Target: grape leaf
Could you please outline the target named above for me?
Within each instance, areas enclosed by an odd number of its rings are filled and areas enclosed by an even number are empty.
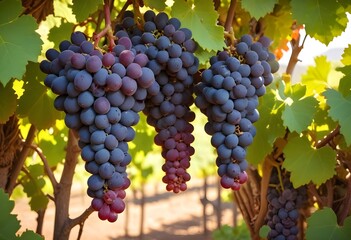
[[[14,205],[14,201],[10,201],[8,194],[7,195],[1,187],[0,190],[0,239],[14,239],[15,237],[16,232],[20,229],[20,225],[18,219],[17,221],[16,215],[11,214],[12,209],[13,211]]]
[[[155,135],[154,131],[150,131],[151,127],[149,127],[146,123],[146,119],[144,115],[142,115],[141,114],[139,123],[135,126],[136,135],[134,140],[133,141],[134,148],[130,147],[130,154],[131,154],[133,158],[137,153],[138,152],[144,152],[145,156],[148,152],[152,151],[153,145],[153,140]]]
[[[259,236],[262,238],[267,238],[268,234],[271,230],[269,226],[268,225],[264,225],[260,228],[259,232]]]
[[[67,144],[65,140],[65,135],[62,136],[61,134],[55,134],[55,141],[53,142],[45,140],[42,139],[39,144],[39,147],[42,149],[43,153],[47,159],[50,166],[52,167],[57,165],[57,164],[62,162],[65,157],[65,148]]]
[[[52,126],[55,122],[55,120],[61,118],[61,113],[57,111],[54,107],[53,103],[54,99],[49,93],[46,87],[38,82],[41,81],[45,78],[45,74],[42,73],[39,69],[39,63],[29,63],[27,67],[27,71],[25,76],[23,80],[26,82],[24,87],[25,91],[23,95],[19,100],[19,105],[17,109],[17,113],[22,117],[28,116],[30,122],[36,126],[39,130],[48,128]]]
[[[163,11],[166,7],[166,5],[165,1],[161,0],[144,0],[144,4],[149,7],[155,9],[159,11]]]
[[[49,33],[48,36],[48,40],[54,42],[56,48],[58,48],[59,44],[64,40],[65,40],[69,39],[70,35],[69,35],[73,30],[74,24],[67,22],[62,22],[60,26],[51,28]]]
[[[316,94],[316,93],[319,94],[325,90],[325,88],[329,86],[328,81],[328,77],[332,67],[331,63],[328,61],[326,56],[319,56],[314,59],[315,63],[315,66],[309,66],[306,72],[301,78],[301,82],[305,85],[306,85],[307,91],[306,95],[308,96]]]
[[[10,117],[11,116],[15,113],[17,105],[17,97],[12,87],[13,84],[10,82],[4,87],[0,82],[0,96],[1,96],[0,100],[0,104],[1,108],[0,109],[0,124],[3,124],[7,122]]]
[[[351,92],[351,65],[350,65],[342,67],[336,69],[344,74],[344,75],[340,80],[338,88],[339,92],[343,94],[343,96],[346,96],[350,94]]]
[[[290,87],[291,91],[289,94],[287,92],[287,97],[284,101],[285,103],[285,107],[282,114],[282,119],[284,123],[284,126],[288,127],[290,131],[295,131],[300,134],[302,131],[306,130],[308,126],[312,123],[313,118],[317,110],[318,102],[313,96],[305,97],[304,96],[306,92],[306,87],[300,84],[296,84]]]
[[[289,2],[283,1],[279,5],[275,5],[273,13],[269,14],[268,14],[262,18],[262,22],[264,23],[264,34],[269,37],[272,41],[271,45],[271,49],[276,49],[279,45],[282,39],[286,38],[287,36],[291,34],[291,26],[293,22],[293,19],[291,13],[291,8]]]
[[[98,9],[99,5],[103,3],[101,0],[97,1],[98,0],[73,0],[72,10],[76,17],[77,22],[81,22],[88,18],[88,16],[92,13],[93,13]]]
[[[342,53],[342,58],[341,62],[345,65],[351,65],[351,45],[350,43],[346,49],[345,47],[343,54]]]
[[[17,238],[19,240],[43,240],[45,239],[41,236],[30,230],[27,230],[21,234],[22,235]]]
[[[346,97],[345,97],[339,92],[333,89],[327,89],[323,94],[326,98],[327,99],[327,103],[330,107],[329,114],[333,120],[338,121],[340,125],[340,131],[344,136],[347,144],[350,145],[351,143],[351,124],[350,126],[351,118],[351,94]]]
[[[264,16],[269,13],[272,12],[274,7],[277,2],[278,4],[278,0],[269,0],[258,2],[254,0],[242,0],[242,7],[247,11],[251,14],[250,15],[258,20],[259,18]]]
[[[224,28],[217,25],[218,14],[214,9],[212,0],[195,0],[193,5],[192,1],[176,1],[172,7],[172,16],[177,17],[182,23],[182,27],[186,27],[190,29],[193,33],[193,37],[198,44],[204,49],[209,51],[213,50],[217,51],[222,49],[225,45],[224,40]]]
[[[341,5],[336,1],[312,0],[308,1],[292,0],[291,2],[292,10],[292,14],[293,18],[297,20],[298,24],[305,24],[305,29],[307,34],[325,44],[329,44],[333,39],[335,37],[340,35],[345,29],[348,21],[346,13]]]
[[[22,7],[20,1],[3,0],[5,1],[0,1],[0,23],[0,67],[0,82],[5,85],[13,78],[21,78],[25,72],[27,61],[37,61],[37,58],[41,51],[42,42],[38,33],[35,32],[38,26],[34,18],[30,16],[23,16],[19,17],[16,13],[21,11]],[[12,14],[8,13],[12,11]]]
[[[276,93],[272,91],[268,91],[260,100],[258,110],[260,114],[260,118],[254,125],[256,128],[256,136],[255,136],[252,144],[247,150],[247,159],[251,164],[256,165],[262,162],[265,156],[272,151],[273,144],[278,137],[284,136],[285,132],[285,128],[282,123],[280,103],[279,101],[276,101]]]
[[[199,59],[199,63],[200,65],[204,65],[208,63],[210,58],[211,57],[215,55],[216,55],[216,51],[207,51],[202,48],[199,46],[198,46],[195,52],[196,57]]]
[[[323,183],[330,178],[335,174],[336,156],[336,152],[331,149],[332,148],[325,147],[318,149],[311,148],[311,144],[307,137],[303,136],[301,137],[295,137],[290,139],[284,149],[285,159],[283,165],[284,168],[291,172],[291,180],[295,188],[307,184],[311,181],[315,184],[319,185]]]
[[[41,209],[45,209],[48,203],[48,199],[45,195],[42,190],[46,183],[43,177],[44,176],[44,172],[43,165],[39,164],[35,164],[33,165],[29,165],[28,167],[28,171],[30,176],[25,176],[21,181],[21,182],[23,186],[23,190],[27,195],[30,199],[29,204],[31,208],[32,211],[37,211]]]
[[[326,207],[316,211],[309,217],[307,219],[306,239],[311,239],[328,240],[333,239],[344,240],[348,240],[351,235],[351,218],[350,216],[345,219],[343,226],[339,226],[337,222],[337,218],[334,211],[330,208]]]

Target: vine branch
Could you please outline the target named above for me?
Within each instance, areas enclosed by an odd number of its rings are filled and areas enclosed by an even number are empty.
[[[22,149],[18,157],[14,162],[13,170],[11,172],[10,179],[6,189],[8,194],[11,196],[12,193],[16,185],[16,181],[19,174],[21,170],[25,160],[27,158],[30,148],[31,145],[34,139],[36,131],[36,127],[33,125],[31,125],[30,130],[29,128],[28,134]]]
[[[291,41],[292,51],[287,67],[286,72],[286,74],[292,75],[294,69],[298,61],[299,61],[298,56],[303,48],[304,46],[305,41],[307,37],[307,33],[305,36],[303,40],[301,45],[299,45],[301,34],[300,36],[300,32],[296,41]]]
[[[38,154],[42,161],[44,166],[45,171],[49,179],[52,184],[54,189],[58,187],[57,186],[58,183],[50,167],[46,158],[42,152],[42,151],[39,147],[32,144],[30,146],[31,150],[32,149]]]
[[[321,140],[316,143],[315,146],[317,149],[322,147],[326,145],[335,137],[340,133],[340,125],[337,125],[334,130],[333,130]]]
[[[237,1],[235,0],[231,0],[227,15],[226,21],[224,26],[225,30],[225,31],[230,32],[232,29],[232,25],[235,13],[235,9]]]
[[[79,224],[79,225],[84,224],[85,220],[94,212],[94,210],[90,205],[81,215],[73,219],[69,219],[66,223],[64,227],[64,231],[67,233],[75,226]]]
[[[268,202],[266,197],[270,180],[271,173],[273,166],[270,161],[269,156],[267,157],[266,157],[263,163],[262,170],[262,179],[261,183],[260,200],[260,207],[258,215],[254,224],[254,232],[258,233],[260,229],[264,222],[264,220],[266,216],[268,206]]]
[[[107,36],[108,43],[108,47],[109,51],[113,51],[112,50],[115,45],[113,31],[111,26],[110,11],[110,0],[104,0],[104,7],[105,23],[105,27],[103,30],[96,34],[95,32],[93,36],[94,46],[96,48],[98,48],[98,45],[100,40],[103,36]]]

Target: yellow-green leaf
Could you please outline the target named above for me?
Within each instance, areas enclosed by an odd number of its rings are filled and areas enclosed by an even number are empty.
[[[250,15],[258,20],[259,18],[264,16],[269,13],[272,12],[274,7],[277,2],[278,4],[278,0],[272,0],[260,1],[260,2],[253,0],[242,0],[242,7],[247,11],[251,14]]]
[[[181,21],[182,25],[181,27],[186,27],[190,29],[193,33],[193,37],[198,44],[204,49],[209,50],[207,51],[216,50],[214,51],[220,50],[225,47],[224,38],[224,27],[217,25],[218,13],[215,11],[212,0],[194,0],[194,4],[192,1],[176,1],[172,7],[172,16],[177,17]]]
[[[331,149],[332,148],[325,147],[318,149],[313,148],[310,141],[304,136],[302,137],[297,137],[289,139],[287,144],[284,149],[285,159],[283,165],[284,168],[291,172],[291,180],[295,188],[311,182],[317,185],[321,184],[332,177],[335,173],[336,159],[336,152]]]

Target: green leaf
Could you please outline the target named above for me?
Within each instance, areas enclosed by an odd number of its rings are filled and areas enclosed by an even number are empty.
[[[15,237],[16,232],[20,229],[20,224],[16,217],[16,215],[11,214],[12,211],[14,207],[14,201],[10,201],[8,194],[7,195],[1,187],[0,190],[0,240],[3,240],[14,239]]]
[[[209,51],[205,50],[199,46],[198,46],[195,52],[196,57],[200,60],[199,61],[200,65],[204,65],[208,63],[209,63],[210,56],[211,57],[213,56],[216,55],[216,51]]]
[[[58,166],[56,165],[64,161],[65,155],[65,148],[67,143],[62,136],[56,134],[55,138],[55,142],[53,144],[51,141],[41,140],[39,146],[42,149],[43,153],[47,159],[50,166],[51,167]]]
[[[346,49],[345,47],[343,54],[342,53],[342,58],[341,62],[345,65],[351,65],[351,45],[350,43]]]
[[[307,1],[293,0],[291,2],[293,18],[297,20],[298,24],[305,24],[305,29],[307,34],[325,44],[329,44],[335,37],[340,35],[345,29],[348,21],[346,13],[341,5],[337,1],[333,0],[328,1],[322,0],[311,0]]]
[[[278,4],[278,0],[270,0],[258,2],[254,0],[242,0],[242,7],[247,11],[251,14],[250,15],[258,20],[259,18],[264,16],[269,13],[272,12],[274,7],[277,2]]]
[[[35,164],[33,165],[29,165],[28,168],[29,176],[26,175],[22,180],[21,182],[23,186],[23,190],[27,195],[30,199],[29,205],[30,205],[32,211],[37,211],[46,208],[48,203],[48,199],[45,195],[42,190],[44,187],[46,183],[43,177],[44,176],[44,172],[43,165],[39,164]]]
[[[99,1],[95,0],[73,0],[72,10],[76,17],[77,22],[81,22],[85,20],[89,17],[89,15],[95,12],[100,7],[98,6],[104,3],[100,0]]]
[[[312,122],[316,109],[318,102],[314,97],[307,97],[300,100],[296,101],[294,101],[291,105],[287,104],[286,104],[282,114],[282,118],[285,126],[289,128],[290,131],[295,131],[298,133],[300,133],[307,129],[307,128]]]
[[[37,211],[42,210],[46,208],[49,202],[49,200],[47,196],[42,192],[35,194],[31,196],[29,203],[30,206],[32,211]]]
[[[267,238],[268,234],[270,231],[271,230],[269,226],[268,225],[264,225],[260,228],[259,232],[259,236],[262,238]]]
[[[58,27],[55,27],[51,28],[49,33],[48,36],[48,40],[54,42],[56,48],[58,48],[60,43],[64,40],[65,40],[69,39],[71,31],[72,32],[74,27],[74,23],[64,22]]]
[[[312,148],[311,144],[307,137],[303,136],[304,137],[295,137],[290,139],[284,149],[285,159],[283,165],[284,168],[291,172],[291,180],[295,188],[307,184],[312,181],[315,184],[319,185],[323,183],[327,180],[331,178],[335,173],[336,157],[336,152],[331,149],[332,148],[325,147],[318,149]]]
[[[338,121],[340,125],[340,131],[344,136],[347,144],[350,145],[351,143],[351,123],[350,125],[351,119],[351,95],[350,95],[345,98],[341,93],[333,89],[327,89],[323,94],[326,98],[327,99],[327,103],[330,107],[329,114],[333,120]]]
[[[338,88],[339,92],[341,92],[343,95],[344,96],[350,95],[351,91],[351,65],[350,65],[342,67],[336,69],[344,74],[344,75],[340,80]]]
[[[45,78],[45,74],[42,73],[39,69],[39,63],[29,63],[27,67],[27,72],[23,80],[26,82],[24,87],[25,91],[23,95],[19,100],[19,105],[17,109],[18,113],[21,117],[28,117],[30,122],[36,126],[39,130],[48,128],[55,124],[55,120],[60,118],[61,113],[56,110],[53,105],[54,97],[49,95],[49,92],[45,86],[38,82],[41,81]]]
[[[345,219],[343,227],[337,224],[337,219],[334,211],[330,208],[325,207],[325,208],[315,211],[307,220],[306,239],[308,240],[312,239],[325,240],[331,240],[335,239],[342,240],[346,240],[350,239],[351,233],[351,218],[350,216]]]
[[[275,5],[273,13],[267,15],[262,18],[262,22],[264,23],[264,34],[270,38],[272,40],[271,49],[276,49],[279,45],[281,41],[281,40],[285,38],[291,34],[291,27],[293,20],[291,13],[291,8],[289,2],[285,1],[286,0],[282,0],[278,3],[280,4]]]
[[[306,87],[300,84],[296,84],[291,86],[291,91],[288,96],[285,100],[285,107],[282,114],[282,119],[285,126],[289,128],[290,131],[296,131],[298,134],[307,129],[307,127],[311,124],[315,114],[317,110],[318,102],[313,96],[307,97],[303,97],[306,92]]]
[[[149,7],[155,9],[159,11],[163,11],[166,7],[166,5],[165,1],[161,0],[144,0],[144,4]]]
[[[273,144],[277,138],[284,136],[285,132],[285,128],[282,121],[281,114],[281,108],[280,106],[282,103],[276,100],[276,92],[272,91],[268,91],[260,100],[258,108],[260,115],[260,119],[254,124],[257,130],[252,144],[247,150],[247,158],[250,163],[254,165],[261,163],[266,155],[272,151]]]
[[[328,81],[328,76],[332,69],[332,64],[328,61],[326,56],[319,56],[314,59],[315,61],[315,66],[309,66],[306,73],[301,77],[301,82],[307,87],[307,91],[306,95],[308,96],[316,94],[316,93],[319,94],[325,90],[325,88],[329,86]]]
[[[21,236],[16,239],[20,240],[44,240],[44,237],[41,236],[30,230],[25,230],[27,231],[23,232]]]
[[[142,114],[141,116],[140,114],[140,119],[139,123],[135,126],[136,135],[134,140],[133,141],[134,149],[132,146],[130,149],[130,153],[132,157],[136,156],[137,152],[142,152],[146,155],[150,152],[152,151],[154,142],[153,141],[155,135],[154,131],[150,131],[151,127],[146,124],[146,117]]]
[[[193,5],[192,1],[176,1],[172,7],[172,16],[177,17],[182,23],[182,27],[186,27],[190,29],[193,33],[193,37],[198,44],[204,49],[209,51],[213,50],[217,51],[222,49],[225,45],[224,40],[224,28],[217,25],[218,13],[215,11],[212,0],[195,0]]]
[[[7,122],[10,117],[11,116],[15,113],[17,104],[17,97],[12,87],[13,84],[10,81],[4,88],[1,82],[0,85],[0,107],[1,105],[0,112],[0,124],[3,124]]]
[[[0,67],[0,82],[5,85],[13,78],[21,78],[25,72],[27,61],[37,61],[37,58],[41,51],[42,42],[38,33],[34,31],[38,28],[36,21],[33,17],[27,15],[19,17],[17,13],[23,9],[20,1],[2,0],[4,1],[0,1],[0,23]],[[8,13],[12,11],[12,14]]]

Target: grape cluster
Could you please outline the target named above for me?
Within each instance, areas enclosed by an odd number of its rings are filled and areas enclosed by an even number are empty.
[[[143,112],[146,114],[148,124],[154,127],[157,132],[154,142],[158,145],[162,147],[162,156],[166,160],[162,168],[165,173],[162,181],[167,184],[166,189],[175,193],[186,190],[187,187],[186,182],[190,180],[190,176],[186,171],[190,164],[190,158],[194,153],[194,149],[190,144],[195,140],[192,134],[193,126],[189,123],[194,120],[195,114],[189,109],[194,101],[192,94],[193,76],[198,70],[199,62],[197,58],[193,54],[196,49],[196,43],[191,39],[192,35],[190,30],[186,28],[181,28],[181,22],[176,18],[169,18],[167,14],[162,11],[156,15],[153,11],[149,10],[143,14],[143,23],[141,29],[136,27],[133,13],[126,12],[122,23],[116,27],[116,37],[119,38],[129,36],[133,44],[133,48],[138,52],[146,54],[149,60],[146,66],[150,68],[155,75],[155,79],[160,87],[159,91],[153,96],[150,95],[146,100],[146,106]]]
[[[93,198],[92,203],[93,209],[97,211],[100,219],[114,222],[125,207],[123,200],[125,196],[125,189],[129,187],[130,181],[126,172],[126,167],[131,161],[131,156],[128,152],[128,142],[133,140],[135,136],[134,126],[139,122],[139,114],[145,107],[145,101],[150,89],[158,86],[153,72],[146,66],[148,59],[144,53],[137,53],[132,47],[131,40],[127,37],[120,38],[112,51],[104,53],[95,49],[93,45],[82,32],[74,32],[71,36],[71,41],[65,40],[61,42],[59,46],[60,52],[54,49],[49,49],[46,53],[47,60],[43,60],[40,64],[40,69],[47,74],[44,82],[57,96],[54,102],[55,109],[65,112],[65,124],[78,133],[82,159],[85,161],[85,168],[91,175],[88,179],[88,195]]]
[[[266,223],[271,229],[268,234],[268,239],[279,240],[294,240],[298,239],[298,223],[299,213],[298,209],[302,207],[307,198],[307,192],[305,186],[299,187],[298,189],[294,189],[287,173],[283,172],[282,180],[284,189],[280,189],[279,184],[278,172],[275,168],[272,172],[270,184],[272,186],[277,186],[275,187],[269,187],[267,194],[268,206],[268,210],[266,218]]]
[[[234,190],[239,190],[241,185],[247,181],[247,175],[246,170],[248,166],[246,159],[246,148],[251,144],[256,133],[253,123],[257,121],[259,117],[259,113],[257,109],[258,103],[258,98],[266,93],[266,86],[272,82],[273,78],[272,74],[278,70],[279,64],[275,59],[273,54],[268,51],[270,41],[267,37],[262,37],[255,43],[250,35],[243,35],[240,40],[235,46],[234,51],[222,51],[210,59],[210,68],[203,71],[201,75],[202,80],[195,88],[196,97],[195,102],[196,106],[200,108],[201,112],[207,116],[208,121],[205,126],[205,130],[207,134],[211,135],[211,145],[216,148],[217,154],[216,164],[218,167],[218,174],[221,178],[220,184],[225,188],[230,188]]]

